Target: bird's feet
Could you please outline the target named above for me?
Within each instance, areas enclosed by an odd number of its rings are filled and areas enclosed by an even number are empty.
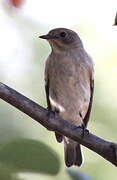
[[[86,128],[84,124],[80,125],[82,126],[78,126],[76,127],[82,129],[81,137],[84,138],[84,136],[90,135],[89,134],[89,130],[87,129]]]
[[[48,110],[47,115],[47,119],[54,117],[55,117],[55,112],[49,109]],[[48,129],[46,130],[53,131],[51,128],[46,127]]]
[[[82,129],[82,133],[81,137],[84,138],[85,134],[86,136],[89,135],[89,131],[90,130],[86,129],[86,127],[83,123],[81,127]]]

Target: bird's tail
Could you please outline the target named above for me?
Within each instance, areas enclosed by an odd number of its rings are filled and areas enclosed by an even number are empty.
[[[76,142],[72,140],[67,138],[68,137],[64,137],[64,147],[65,159],[65,163],[67,167],[69,167],[73,165],[80,166],[81,166],[82,162],[83,162],[83,158],[81,150],[80,144],[79,144]]]

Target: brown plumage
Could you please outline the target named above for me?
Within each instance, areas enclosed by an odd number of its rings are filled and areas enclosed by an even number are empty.
[[[77,126],[82,126],[86,127],[89,119],[92,103],[93,92],[94,82],[94,78],[93,76],[94,72],[93,63],[90,57],[86,52],[78,35],[73,31],[68,29],[62,28],[52,29],[47,35],[41,36],[39,38],[47,39],[52,49],[52,51],[48,58],[46,62],[45,73],[45,83],[46,93],[48,108],[54,111],[60,115],[63,119]],[[68,138],[63,136],[57,132],[54,133],[58,142],[64,141],[65,162],[68,167],[75,165],[80,166],[82,163],[82,155],[80,145],[76,142]]]

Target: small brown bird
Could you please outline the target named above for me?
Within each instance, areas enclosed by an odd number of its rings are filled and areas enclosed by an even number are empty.
[[[45,73],[45,85],[48,109],[58,113],[60,117],[72,124],[86,128],[89,118],[91,110],[93,94],[94,82],[94,70],[93,63],[90,57],[84,49],[82,42],[77,33],[71,30],[64,28],[59,28],[51,30],[47,35],[40,36],[40,38],[48,40],[51,47],[52,51],[48,58],[46,62]],[[75,165],[80,166],[83,160],[81,150],[80,144],[62,135],[55,131],[55,135],[58,142],[64,141],[65,162],[68,167]]]

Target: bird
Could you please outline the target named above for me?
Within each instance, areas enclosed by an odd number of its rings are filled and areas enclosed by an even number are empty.
[[[75,31],[65,28],[57,28],[49,31],[47,34],[39,36],[39,37],[48,41],[51,48],[51,52],[46,61],[45,68],[45,87],[46,95],[48,110],[52,111],[58,114],[61,118],[78,127],[82,127],[86,130],[89,119],[92,106],[94,87],[94,64],[92,59],[89,55],[84,48],[82,41],[79,36]],[[81,145],[77,142],[76,142],[69,138],[64,136],[58,132],[55,132],[56,139],[59,143],[63,141],[64,143],[64,153],[65,163],[67,167],[71,167],[72,165],[79,166],[83,163],[83,155],[81,149]]]

